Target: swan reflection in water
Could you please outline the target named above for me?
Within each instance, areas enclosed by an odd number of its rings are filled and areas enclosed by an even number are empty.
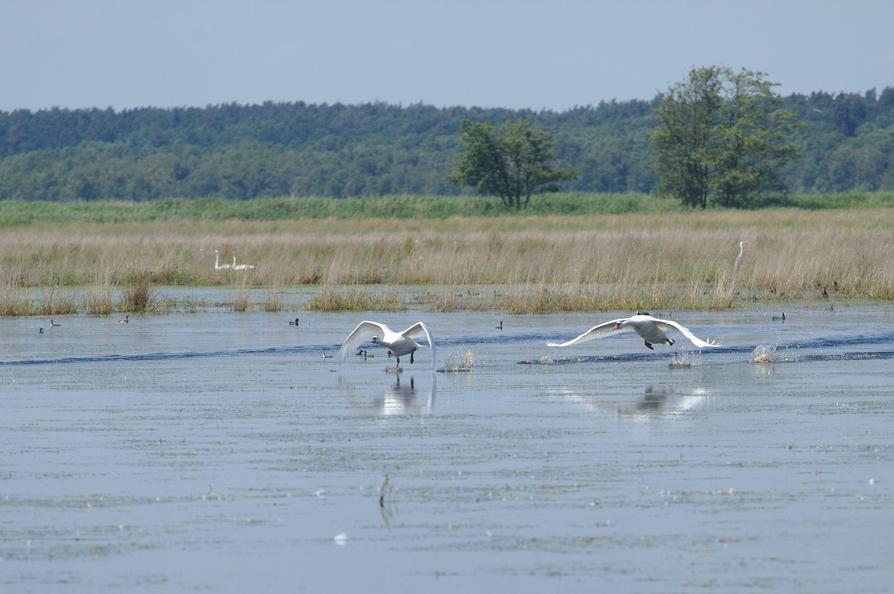
[[[383,395],[369,393],[369,384],[351,384],[339,376],[337,380],[337,384],[348,403],[355,412],[364,416],[420,416],[432,414],[436,395],[436,374],[431,374],[430,382],[424,379],[417,381],[415,377],[402,380],[400,374],[396,374],[393,382],[386,385]]]
[[[590,411],[628,417],[638,421],[648,421],[657,416],[679,414],[697,409],[707,404],[709,400],[709,392],[703,388],[696,388],[684,393],[677,393],[672,387],[664,385],[649,385],[644,388],[642,397],[622,399],[591,393],[585,393],[567,386],[552,388],[550,392],[582,406]]]

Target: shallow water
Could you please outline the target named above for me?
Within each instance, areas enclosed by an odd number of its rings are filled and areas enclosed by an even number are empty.
[[[833,311],[791,311],[784,325],[763,310],[673,314],[699,336],[719,339],[724,348],[696,353],[677,345],[648,351],[632,332],[562,350],[544,347],[545,340],[570,338],[613,313],[506,317],[490,313],[300,314],[299,328],[287,325],[296,314],[189,314],[133,318],[126,326],[110,318],[64,317],[60,327],[37,333],[44,319],[0,319],[0,592],[216,591],[237,592],[403,590],[594,591],[656,592],[733,591],[887,592],[894,581],[891,547],[894,531],[894,311],[887,307],[852,307]],[[423,318],[434,333],[439,367],[456,365],[469,350],[475,363],[469,373],[431,373],[426,350],[398,376],[383,371],[394,364],[380,348],[342,364],[323,358],[364,317],[402,328]],[[758,345],[772,347],[772,363],[750,363]]]

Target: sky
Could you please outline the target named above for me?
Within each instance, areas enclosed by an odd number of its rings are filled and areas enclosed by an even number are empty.
[[[894,3],[889,0],[443,0],[293,0],[0,0],[0,110],[91,107],[112,108],[198,106],[234,102],[294,101],[357,104],[377,101],[405,105],[419,102],[437,106],[498,107],[560,110],[612,100],[650,99],[684,77],[692,66],[720,65],[766,72],[780,93],[857,92],[894,86]]]

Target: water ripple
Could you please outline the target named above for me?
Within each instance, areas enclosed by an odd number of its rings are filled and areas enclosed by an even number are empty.
[[[339,344],[302,345],[207,351],[163,352],[136,354],[114,354],[25,359],[0,362],[0,366],[56,365],[99,363],[181,360],[204,358],[239,357],[259,355],[314,354],[338,351]],[[838,349],[869,344],[894,343],[894,332],[875,335],[859,335],[841,338],[821,337],[784,344],[774,345],[776,353],[780,356],[779,362],[878,359],[894,359],[894,351],[812,353],[796,353],[802,350],[813,349]],[[447,337],[435,340],[438,346],[505,345],[528,343],[544,343],[555,338],[555,333],[527,333],[523,334],[489,335],[474,335]],[[518,364],[559,364],[605,362],[630,362],[651,360],[666,357],[666,353],[634,352],[609,355],[558,357],[547,356],[536,359],[518,361]],[[759,345],[749,344],[700,350],[701,355],[750,354]]]

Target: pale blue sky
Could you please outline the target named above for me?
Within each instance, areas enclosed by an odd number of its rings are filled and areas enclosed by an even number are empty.
[[[683,77],[691,66],[715,64],[766,71],[782,92],[857,91],[894,85],[894,2],[883,0],[757,0],[753,1],[565,0],[459,0],[439,2],[400,0],[321,0],[317,2],[273,0],[0,0],[0,109],[62,107],[200,106],[228,102],[290,101],[359,103],[372,101],[559,110],[606,100],[647,99]]]

